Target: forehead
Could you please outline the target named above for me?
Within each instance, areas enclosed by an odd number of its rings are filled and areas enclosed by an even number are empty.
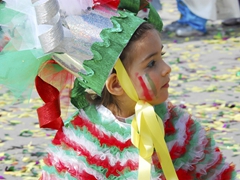
[[[149,57],[149,55],[156,53],[161,54],[162,44],[159,32],[157,30],[153,29],[145,32],[145,33],[140,39],[133,43],[130,51],[131,63],[142,61]]]

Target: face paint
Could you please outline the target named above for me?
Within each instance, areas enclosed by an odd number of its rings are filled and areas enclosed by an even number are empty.
[[[151,78],[150,78],[148,74],[145,75],[147,79],[147,83],[148,82],[150,86],[149,86],[152,91],[155,97],[156,95],[157,97],[157,92],[156,87],[154,83]]]
[[[140,84],[143,90],[143,94],[146,99],[146,100],[151,101],[152,99],[152,97],[149,91],[148,87],[149,87],[151,86],[147,85],[149,83],[146,84],[145,82],[147,81],[143,79],[146,79],[142,77],[144,76],[138,76],[138,78],[140,82]]]

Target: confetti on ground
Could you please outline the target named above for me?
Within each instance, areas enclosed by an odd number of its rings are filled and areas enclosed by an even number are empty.
[[[199,120],[205,128],[211,131],[217,143],[229,162],[235,163],[238,171],[238,177],[240,180],[240,51],[240,28],[225,28],[221,27],[219,22],[209,22],[207,28],[209,32],[206,36],[183,38],[176,37],[174,33],[163,32],[162,36],[165,54],[164,59],[170,64],[172,69],[170,86],[169,91],[171,101],[192,114],[195,119]],[[37,180],[41,172],[41,159],[45,156],[45,152],[47,147],[54,135],[55,131],[39,129],[37,120],[36,109],[42,105],[42,101],[34,94],[32,99],[22,103],[16,102],[9,92],[0,86],[0,129],[1,133],[0,140],[0,179],[16,179]],[[162,0],[163,5],[163,9],[160,13],[164,20],[164,25],[168,24],[177,19],[179,14],[176,10],[176,5],[174,0]],[[75,111],[74,108],[70,108],[69,113]]]

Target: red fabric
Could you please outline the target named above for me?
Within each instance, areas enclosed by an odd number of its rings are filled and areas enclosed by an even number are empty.
[[[56,135],[53,141],[53,144],[57,145],[61,145],[61,144],[67,148],[71,148],[75,151],[81,156],[84,156],[88,162],[90,164],[98,166],[102,166],[102,167],[107,169],[106,176],[107,178],[111,175],[118,176],[124,171],[126,167],[130,168],[131,170],[135,170],[138,168],[138,164],[137,164],[133,161],[130,158],[124,165],[123,163],[122,165],[120,161],[115,164],[113,168],[112,165],[111,167],[109,158],[107,157],[103,160],[99,161],[100,157],[96,155],[92,156],[90,151],[89,151],[87,147],[80,146],[71,140],[70,137],[65,136],[65,135],[62,130],[59,130]],[[84,122],[89,120],[83,120],[80,116],[76,116],[74,120],[72,122],[73,125],[83,127]],[[110,137],[106,135],[104,137],[105,141],[107,141],[111,140],[111,137]],[[116,139],[110,143],[112,146],[116,144],[117,140]],[[51,159],[52,158],[48,158],[48,160],[45,160],[45,164],[50,165],[49,159]],[[128,144],[125,144],[125,148],[128,147]],[[99,134],[103,133],[99,131],[98,134]],[[90,123],[87,125],[90,126]],[[122,146],[124,145],[120,146],[123,148]],[[98,137],[99,138],[100,134]]]
[[[40,178],[39,179],[39,180],[43,180],[42,174]]]
[[[81,172],[77,171],[77,169],[73,167],[69,167],[64,165],[60,160],[55,166],[56,170],[61,173],[61,172],[63,173],[67,172],[77,179],[92,180],[97,180],[93,175],[89,174],[85,171],[84,170]],[[52,158],[49,154],[47,161],[46,159],[45,162],[48,161],[49,165],[52,166],[55,164],[52,164],[53,156]]]
[[[220,176],[219,180],[225,180],[232,179],[232,172],[236,171],[235,170],[235,165],[231,164],[230,164],[228,168],[224,170],[222,174],[221,173],[221,178]]]
[[[114,9],[118,9],[118,8],[120,1],[121,0],[93,0],[94,4],[94,7],[97,7],[102,5],[106,5],[106,4],[110,6],[110,7]],[[141,3],[139,9],[140,10],[144,9],[142,10],[146,11],[146,8],[145,8],[149,3],[149,1],[145,0],[146,1],[141,1]]]
[[[194,123],[194,121],[190,118],[189,118],[186,124],[186,128],[185,132],[186,130],[186,140],[185,138],[183,146],[179,146],[179,144],[177,143],[175,143],[170,152],[171,159],[174,160],[182,156],[186,153],[187,149],[187,148],[189,145],[189,143],[193,136],[195,132],[195,128],[194,130],[191,130],[191,128]]]
[[[115,9],[117,9],[120,2],[120,0],[93,0],[94,4],[94,7],[100,6],[106,4]]]
[[[46,104],[37,109],[39,124],[41,128],[49,128],[58,130],[59,128],[60,130],[63,125],[63,122],[61,116],[60,106],[59,97],[59,92],[56,88],[42,80],[38,75],[35,80],[36,88],[40,96],[45,103]]]
[[[81,117],[77,116],[72,122],[73,125],[81,127],[85,126],[88,130],[90,133],[91,131],[92,136],[96,137],[99,141],[101,145],[105,144],[110,147],[113,146],[117,147],[118,148],[122,151],[122,150],[131,146],[132,146],[131,139],[127,140],[126,142],[122,142],[118,140],[118,139],[113,136],[109,136],[98,129],[94,124],[87,120],[83,120]]]
[[[188,171],[182,170],[184,169],[180,169],[176,171],[177,175],[179,179],[180,180],[194,180],[195,179],[192,174],[194,174],[194,172]]]
[[[59,129],[56,134],[53,140],[52,141],[53,144],[56,145],[61,145],[61,140],[64,136],[64,134],[62,130],[63,129]]]
[[[171,120],[171,116],[164,124],[165,124],[165,133],[168,135],[174,134],[176,130]]]
[[[62,133],[58,137],[62,138],[58,140],[59,142],[64,143],[65,148],[71,148],[81,156],[85,157],[87,161],[90,165],[94,165],[100,167],[100,166],[106,169],[107,169],[106,175],[107,179],[110,175],[118,176],[122,174],[127,167],[131,170],[137,170],[138,168],[138,164],[137,164],[133,161],[131,159],[127,160],[125,164],[121,164],[120,160],[112,166],[110,165],[110,161],[108,157],[102,160],[99,159],[101,158],[97,155],[92,156],[90,151],[89,151],[87,147],[80,146],[67,137]],[[78,172],[73,169],[72,172],[70,168],[71,167],[66,167],[63,162],[62,163],[60,159],[56,164],[52,162],[56,162],[56,158],[53,157],[53,155],[48,154],[48,157],[44,159],[44,163],[49,166],[55,166],[58,171],[60,172],[71,171],[71,175],[75,177],[79,174],[83,174],[80,172]]]
[[[56,88],[60,93],[59,97],[60,101],[61,117],[63,117],[67,115],[67,111],[70,104],[70,92],[73,86],[74,78],[74,76],[69,72],[58,64],[57,62],[53,60],[49,60],[44,64],[38,74],[39,77],[44,81]]]
[[[176,171],[176,173],[178,177],[179,180],[194,180],[195,179],[193,175],[195,172],[190,171],[186,171],[182,169],[180,169]],[[163,174],[162,176],[159,177],[163,180],[167,180]]]

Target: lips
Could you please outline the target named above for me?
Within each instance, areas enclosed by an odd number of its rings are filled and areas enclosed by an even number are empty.
[[[167,83],[162,86],[162,88],[168,88],[169,86],[169,80]]]

